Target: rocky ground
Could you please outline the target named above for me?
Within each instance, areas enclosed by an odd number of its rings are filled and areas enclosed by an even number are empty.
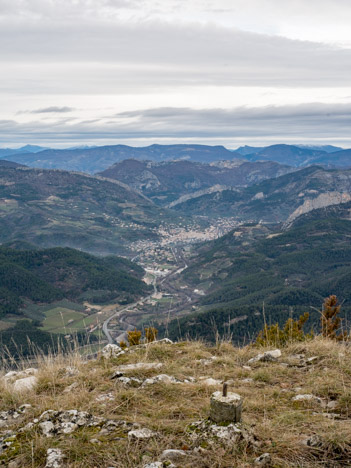
[[[219,468],[263,466],[270,467],[329,467],[350,466],[351,452],[351,352],[349,346],[317,337],[309,342],[293,343],[280,350],[259,348],[252,346],[239,349],[225,342],[211,348],[199,342],[172,343],[167,340],[122,351],[110,344],[98,358],[87,362],[75,355],[42,358],[35,369],[24,364],[22,369],[2,373],[0,380],[0,465],[12,468],[31,467],[57,468],[64,467],[138,467],[142,468],[175,467]],[[209,418],[211,395],[222,390],[224,380],[228,383],[228,390],[240,395],[243,404],[241,422],[216,423]]]

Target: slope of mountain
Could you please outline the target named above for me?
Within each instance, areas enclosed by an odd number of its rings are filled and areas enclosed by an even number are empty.
[[[156,163],[151,161],[142,161],[130,159],[115,164],[99,175],[118,180],[143,193],[158,203],[167,204],[186,194],[205,189],[218,185],[226,187],[239,187],[251,185],[265,179],[276,177],[294,170],[295,169],[272,162],[263,162],[251,163],[239,160],[231,161],[222,161],[209,164],[187,161],[177,161]]]
[[[246,188],[238,188],[225,190],[204,194],[193,194],[192,198],[172,203],[173,209],[189,214],[207,216],[229,216],[236,217],[238,221],[255,222],[260,221],[278,223],[286,220],[291,216],[295,217],[312,209],[348,201],[351,195],[351,170],[327,170],[317,166],[313,166],[278,177],[266,180]]]
[[[0,167],[0,195],[1,205],[0,243],[16,239],[26,240],[41,247],[64,246],[78,248],[88,251],[103,254],[126,252],[129,244],[135,240],[157,238],[157,229],[162,221],[169,219],[168,213],[156,206],[149,200],[119,182],[66,171]],[[177,216],[173,214],[172,221],[177,222]]]
[[[24,146],[16,149],[10,148],[0,148],[0,158],[3,158],[7,156],[12,156],[12,155],[36,153],[44,150],[47,148],[43,147],[34,145],[26,145]]]
[[[199,337],[214,340],[214,327],[222,334],[233,334],[235,341],[247,340],[262,329],[264,318],[269,322],[285,322],[290,315],[295,317],[307,310],[311,315],[311,324],[319,322],[319,313],[313,307],[320,308],[324,297],[335,293],[343,303],[344,315],[351,311],[351,294],[350,290],[351,278],[351,202],[314,211],[298,218],[289,230],[272,232],[263,239],[262,232],[249,242],[244,231],[251,226],[244,227],[204,246],[187,270],[183,271],[183,280],[194,287],[204,290],[206,294],[200,301],[203,313],[191,314],[170,323],[168,327],[171,337],[184,336]],[[264,306],[266,317],[261,313]],[[252,225],[252,229],[260,229]]]
[[[67,248],[37,249],[24,249],[18,250],[4,246],[0,246],[0,317],[10,314],[18,314],[25,301],[47,303],[64,298],[72,300],[78,300],[82,293],[88,292],[96,297],[104,298],[108,296],[112,300],[126,300],[131,301],[147,292],[148,286],[140,279],[143,275],[143,269],[127,260],[117,257],[98,258],[86,253]]]
[[[188,159],[192,161],[209,162],[228,159],[230,160],[236,157],[234,153],[221,146],[189,145],[159,145],[155,144],[147,147],[132,147],[124,145],[105,146],[101,147],[69,149],[51,149],[43,151],[37,154],[17,154],[9,156],[7,159],[33,167],[46,168],[54,168],[91,173],[101,172],[109,167],[116,162],[131,158],[141,160],[164,161],[178,159]]]
[[[0,167],[16,168],[17,167],[25,167],[24,165],[11,161],[10,161],[3,159],[1,160],[0,158]]]
[[[310,149],[314,150],[323,151],[327,153],[333,153],[338,151],[342,151],[343,149],[342,147],[338,147],[333,145],[306,145],[298,144],[300,145],[295,145],[301,148]]]
[[[277,144],[262,148],[246,147],[242,147],[235,151],[236,154],[243,156],[250,161],[267,160],[273,161],[291,166],[298,167],[308,166],[314,164],[321,164],[332,167],[351,167],[351,150],[344,150],[340,148],[331,146],[317,146]],[[248,153],[252,149],[252,153]]]

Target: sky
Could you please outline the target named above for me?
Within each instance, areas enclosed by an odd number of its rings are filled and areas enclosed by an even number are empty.
[[[0,0],[0,147],[17,147],[28,143],[54,147],[65,147],[81,145],[127,144],[141,146],[156,143],[184,143],[221,144],[232,149],[245,144],[258,146],[277,143],[330,144],[351,148],[351,0],[24,0]]]

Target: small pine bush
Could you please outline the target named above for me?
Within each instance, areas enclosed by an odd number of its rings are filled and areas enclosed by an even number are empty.
[[[123,340],[119,342],[119,345],[123,350],[127,348],[127,343]]]
[[[304,324],[306,323],[309,317],[309,313],[307,312],[300,316],[298,320],[296,320],[289,318],[282,329],[278,323],[269,326],[265,323],[264,329],[259,332],[256,342],[258,345],[267,346],[283,346],[289,343],[296,341],[304,341],[313,338],[313,333],[312,331],[308,334],[305,333],[303,329]]]
[[[321,320],[322,336],[328,338],[340,341],[347,339],[347,333],[340,331],[341,319],[338,315],[340,313],[341,305],[338,305],[338,299],[334,294],[325,299],[322,310],[321,315]]]
[[[145,330],[145,335],[147,343],[149,343],[154,341],[157,339],[158,331],[156,328],[152,327],[146,327]]]
[[[141,336],[142,334],[140,330],[134,329],[135,330],[128,331],[127,334],[128,341],[130,346],[139,345],[140,343]]]

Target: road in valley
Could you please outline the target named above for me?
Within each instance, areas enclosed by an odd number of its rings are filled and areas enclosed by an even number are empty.
[[[153,295],[157,294],[158,290],[157,285],[157,276],[153,274],[154,278],[153,283],[154,291],[153,293],[140,299],[137,301],[117,311],[103,322],[102,330],[107,338],[109,344],[115,343],[117,341],[124,340],[126,331],[133,328],[125,319],[127,315],[125,312],[151,299]],[[182,266],[172,271],[165,276],[160,278],[159,285],[175,294],[180,294],[170,283],[170,280],[176,275],[181,273],[188,266],[183,256],[175,248],[174,252],[174,256],[178,263],[183,262]],[[115,338],[112,337],[109,327],[110,322],[119,317],[120,329],[121,333]],[[183,292],[184,302],[191,305],[192,301],[192,298]],[[168,315],[172,312],[177,312],[183,308],[178,305],[178,307],[168,311]]]

